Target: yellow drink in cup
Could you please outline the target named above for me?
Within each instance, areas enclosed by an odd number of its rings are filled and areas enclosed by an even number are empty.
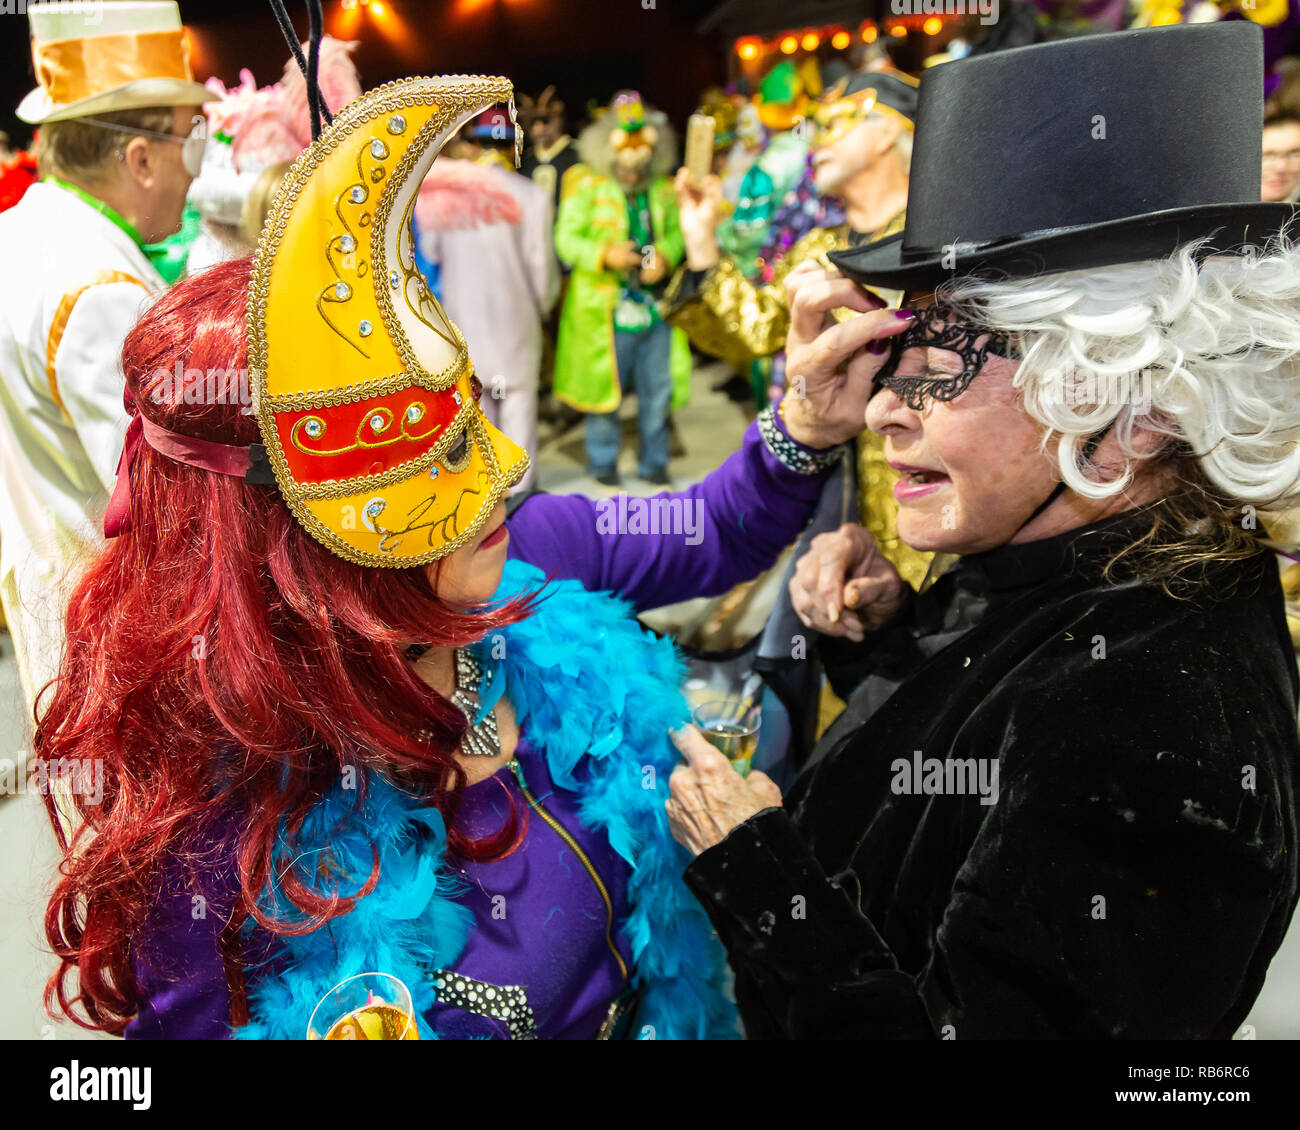
[[[419,1040],[410,991],[404,983],[391,975],[379,973],[365,973],[346,979],[327,993],[316,1006],[309,1021],[307,1040]]]
[[[756,749],[761,721],[761,712],[757,705],[738,698],[706,701],[693,710],[693,721],[704,737],[727,758],[742,777],[749,774]]]

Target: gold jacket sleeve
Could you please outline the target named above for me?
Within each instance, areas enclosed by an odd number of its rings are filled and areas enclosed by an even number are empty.
[[[707,273],[696,293],[684,301],[679,298],[686,272],[685,266],[676,273],[667,293],[668,322],[686,332],[694,347],[726,360],[741,372],[756,358],[771,356],[784,348],[790,320],[784,289],[784,277],[799,263],[847,245],[839,229],[814,229],[796,243],[779,263],[771,282],[759,286],[747,279],[733,261],[725,256]]]

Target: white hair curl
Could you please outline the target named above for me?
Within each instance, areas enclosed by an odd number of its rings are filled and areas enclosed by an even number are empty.
[[[1015,379],[1025,410],[1048,429],[1043,442],[1059,434],[1059,471],[1069,488],[1088,498],[1106,498],[1125,490],[1142,460],[1161,454],[1140,449],[1134,434],[1139,428],[1180,441],[1191,450],[1209,484],[1231,500],[1263,509],[1293,506],[1300,502],[1300,245],[1280,239],[1258,253],[1206,256],[1200,243],[1187,244],[1169,258],[1019,279],[960,278],[942,286],[939,296],[988,326],[1016,334],[1024,357]],[[1078,460],[1087,438],[1110,426],[1128,462],[1123,475],[1102,481],[1088,475]],[[1077,395],[1090,382],[1093,389],[1122,390],[1126,395]]]

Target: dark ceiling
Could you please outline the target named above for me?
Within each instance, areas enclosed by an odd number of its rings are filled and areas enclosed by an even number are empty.
[[[355,56],[365,88],[412,73],[501,73],[511,78],[520,91],[535,92],[554,81],[576,120],[589,100],[602,100],[621,87],[636,87],[680,122],[690,113],[703,86],[725,77],[727,45],[716,31],[701,36],[697,26],[716,5],[716,0],[382,0],[390,10],[386,21],[342,11],[342,0],[325,0],[326,30],[338,33],[352,19],[360,45]],[[195,33],[196,68],[234,84],[241,67],[248,67],[261,85],[277,79],[288,54],[266,0],[180,0],[182,17]],[[0,126],[21,144],[28,133],[11,112],[33,83],[25,15],[0,15]],[[288,0],[287,5],[303,38],[306,34],[305,4]]]

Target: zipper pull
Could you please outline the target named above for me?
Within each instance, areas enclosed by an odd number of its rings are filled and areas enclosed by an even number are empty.
[[[508,767],[514,776],[521,790],[526,791],[527,787],[522,768],[517,758],[512,758],[508,763]]]

